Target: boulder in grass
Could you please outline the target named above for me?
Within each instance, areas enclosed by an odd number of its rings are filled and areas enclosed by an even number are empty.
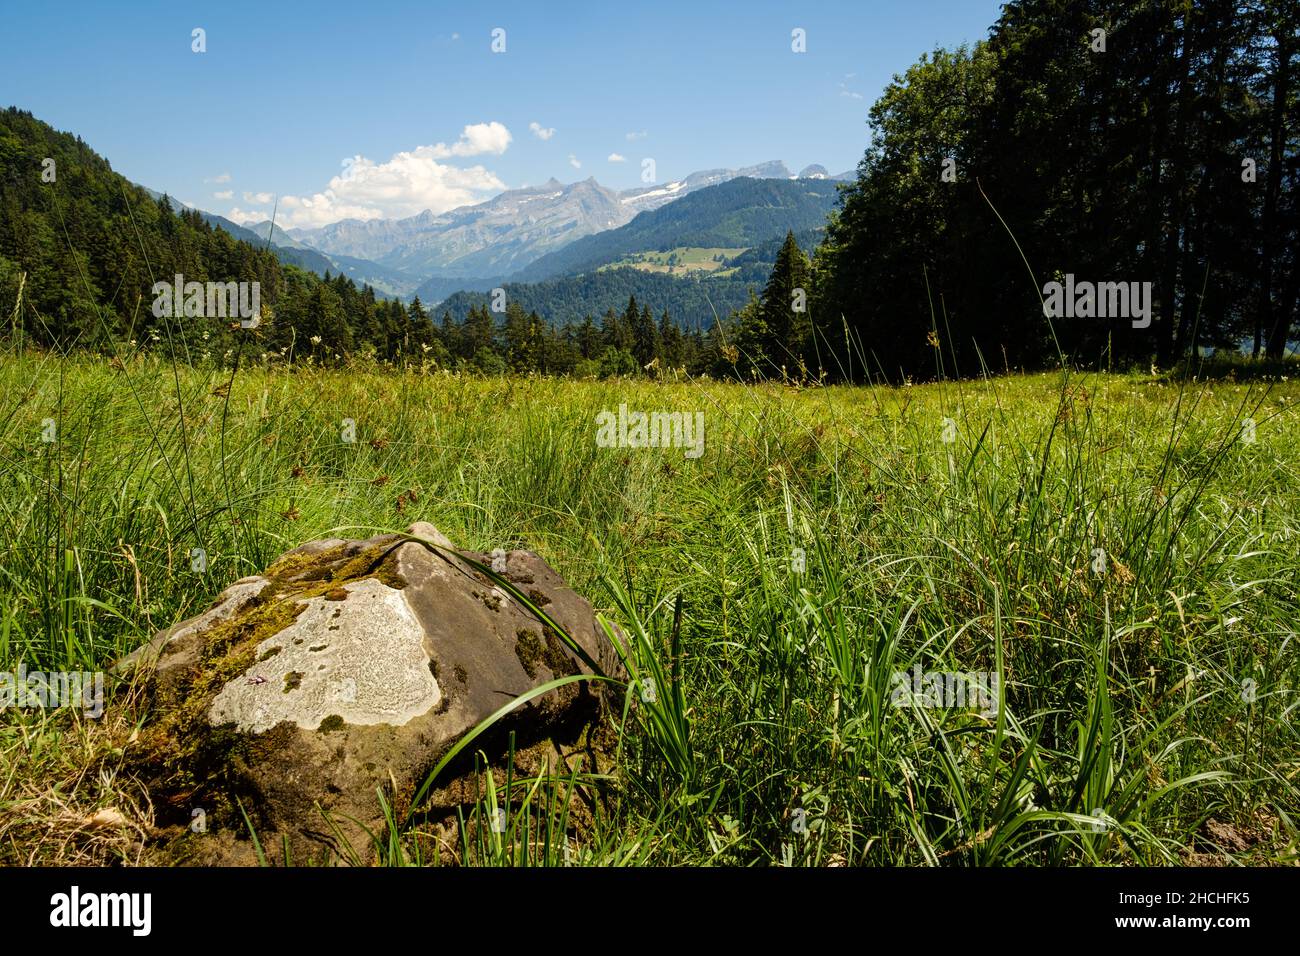
[[[133,674],[148,696],[149,716],[127,753],[152,790],[160,821],[177,823],[166,851],[175,859],[213,863],[256,863],[250,826],[270,859],[296,862],[367,861],[373,856],[371,833],[382,837],[387,828],[378,790],[397,815],[404,814],[432,768],[462,736],[510,701],[559,677],[618,671],[615,655],[589,604],[534,552],[516,550],[505,555],[504,588],[467,559],[491,566],[490,556],[457,549],[430,524],[416,523],[409,532],[434,546],[392,534],[361,540],[332,539],[308,543],[281,556],[262,574],[235,581],[207,611],[163,632],[119,664],[119,672]],[[539,695],[506,716],[484,740],[500,740],[513,729],[519,748],[576,740],[598,710],[600,689],[581,679]]]

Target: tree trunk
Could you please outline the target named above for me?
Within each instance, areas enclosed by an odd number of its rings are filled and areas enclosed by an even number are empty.
[[[1277,237],[1277,204],[1281,189],[1283,166],[1283,147],[1287,136],[1286,113],[1290,88],[1290,70],[1294,38],[1290,33],[1283,18],[1274,33],[1276,44],[1276,69],[1274,74],[1268,179],[1262,227],[1263,233],[1261,278],[1259,300],[1259,324],[1268,330],[1266,354],[1269,359],[1282,358],[1291,327],[1291,310],[1273,303],[1274,258],[1279,252]]]

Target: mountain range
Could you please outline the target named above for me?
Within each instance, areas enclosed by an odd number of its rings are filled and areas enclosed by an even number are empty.
[[[417,294],[429,313],[465,318],[485,292],[504,287],[509,301],[558,326],[625,307],[631,297],[683,328],[701,329],[742,306],[767,283],[782,243],[791,232],[802,249],[814,250],[841,193],[821,167],[807,167],[796,177],[779,161],[746,168],[709,170],[661,185],[614,192],[592,180],[509,191],[479,206],[391,221],[341,223],[321,231],[282,232],[264,221],[243,225],[190,205],[181,216],[170,197],[125,180],[83,140],[50,127],[25,110],[0,110],[0,168],[10,171],[51,158],[61,170],[67,225],[57,221],[40,185],[11,174],[0,177],[0,237],[8,243],[0,260],[0,290],[15,294],[25,272],[32,274],[32,301],[58,320],[48,338],[86,339],[106,334],[100,306],[110,309],[112,333],[128,334],[136,315],[127,300],[153,288],[154,276],[190,272],[270,283],[287,329],[347,340],[337,321],[345,313],[352,337],[394,355],[397,330],[412,317],[399,303],[376,303],[360,287],[373,289],[378,298],[410,301]],[[434,274],[416,272],[411,264],[430,254],[443,256]],[[499,271],[489,275],[463,273],[475,266]]]
[[[787,230],[796,232],[821,227],[839,196],[835,184],[827,179],[750,178],[746,176],[728,179],[716,185],[694,191],[681,198],[639,215],[623,226],[575,239],[556,251],[540,256],[512,276],[515,281],[526,282],[586,272],[639,252],[663,251],[678,247],[707,248],[751,248],[767,240],[784,237]]]
[[[280,229],[272,229],[269,221],[245,226],[219,215],[202,210],[197,210],[206,222],[224,231],[234,238],[261,248],[270,248],[282,262],[322,275],[326,273],[347,275],[359,284],[370,285],[381,298],[403,298],[409,295],[418,283],[416,278],[367,260],[343,255],[328,255],[290,237]],[[162,198],[163,194],[147,187],[139,186],[155,200]]]
[[[297,248],[309,247],[330,256],[367,260],[389,271],[389,280],[404,276],[420,281],[509,276],[576,240],[626,225],[640,214],[653,211],[693,193],[742,177],[766,179],[829,178],[822,166],[810,166],[795,177],[781,160],[749,167],[700,171],[676,181],[619,191],[606,188],[592,178],[566,185],[552,178],[541,185],[506,191],[487,201],[438,214],[427,211],[403,219],[343,220],[318,228],[292,228],[280,233]],[[249,227],[264,236],[271,224],[264,222]]]
[[[746,303],[750,288],[763,288],[787,231],[794,232],[802,247],[810,250],[819,240],[828,214],[839,200],[836,185],[827,179],[758,179],[739,177],[705,188],[641,214],[623,226],[585,236],[539,258],[511,276],[494,279],[456,280],[434,277],[421,284],[416,293],[424,302],[437,304],[461,322],[471,306],[484,304],[482,293],[501,285],[510,299],[556,322],[579,320],[585,314],[599,315],[609,308],[621,309],[630,294],[659,312],[668,310],[688,327],[697,327]]]
[[[430,306],[454,296],[484,292],[508,284],[513,293],[544,304],[548,297],[572,310],[588,295],[603,302],[630,286],[645,286],[645,294],[671,302],[696,301],[697,293],[676,287],[706,278],[722,304],[743,304],[747,287],[765,276],[779,239],[790,229],[811,244],[837,198],[836,182],[854,178],[852,171],[832,176],[820,165],[808,165],[796,175],[780,160],[747,167],[703,170],[674,181],[619,191],[607,188],[592,178],[564,185],[553,178],[540,185],[506,191],[484,202],[438,214],[428,211],[400,219],[343,220],[318,228],[282,228],[267,220],[242,225],[214,213],[199,210],[206,221],[237,238],[272,250],[281,261],[321,274],[343,274],[386,298],[419,298]],[[577,280],[586,273],[628,266],[632,260],[675,249],[720,249],[716,256],[728,259],[728,269],[692,272],[665,265],[667,275],[651,275],[659,266],[638,262],[642,271]],[[545,287],[524,293],[529,283],[545,283]]]

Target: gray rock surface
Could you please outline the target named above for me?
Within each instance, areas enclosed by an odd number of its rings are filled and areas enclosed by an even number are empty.
[[[583,650],[578,654],[516,596],[465,559],[492,566],[491,556],[457,549],[431,525],[418,522],[409,531],[435,548],[391,534],[360,541],[315,541],[281,555],[263,574],[232,583],[208,610],[165,631],[119,664],[118,671],[144,689],[152,713],[127,755],[150,785],[159,817],[185,823],[201,809],[208,829],[197,834],[180,827],[166,849],[172,858],[196,862],[251,863],[256,859],[240,807],[248,813],[263,847],[288,847],[293,863],[371,859],[373,852],[367,831],[386,832],[376,789],[402,814],[429,771],[456,741],[507,702],[555,678],[592,671],[583,655],[613,677],[620,669],[589,604],[534,552],[518,550],[506,554],[502,576]],[[574,740],[597,712],[601,693],[588,681],[579,681],[541,695],[515,711],[473,745],[491,748],[514,729],[520,749]]]
[[[256,645],[258,663],[224,687],[213,702],[208,717],[214,726],[232,722],[239,730],[260,734],[287,720],[306,730],[314,730],[330,715],[339,715],[347,725],[391,724],[398,727],[438,706],[443,695],[429,668],[430,657],[424,646],[424,633],[402,590],[391,588],[372,578],[342,588],[347,597],[307,599],[307,608],[288,627]]]

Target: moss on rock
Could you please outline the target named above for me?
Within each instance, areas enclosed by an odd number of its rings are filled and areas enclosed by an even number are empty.
[[[130,753],[135,767],[158,782],[160,790],[172,796],[178,810],[191,800],[214,801],[214,794],[227,790],[229,770],[248,757],[249,738],[230,729],[210,726],[208,713],[215,698],[227,684],[273,653],[257,656],[258,645],[291,625],[307,606],[306,601],[371,577],[395,589],[407,584],[396,571],[393,553],[400,539],[378,541],[360,549],[348,541],[316,552],[291,552],[274,562],[264,576],[271,582],[244,610],[227,620],[215,624],[200,635],[201,644],[196,663],[176,680],[152,688],[152,704],[156,718],[147,724]],[[218,811],[239,814],[235,807],[219,806]],[[284,692],[292,690],[293,681],[287,681]]]

